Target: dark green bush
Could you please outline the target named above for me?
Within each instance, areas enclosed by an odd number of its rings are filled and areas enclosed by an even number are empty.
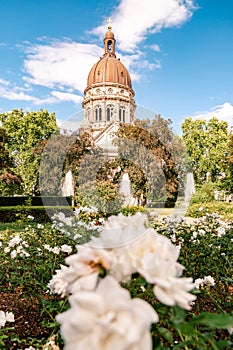
[[[4,196],[0,197],[0,207],[2,206],[6,207],[7,206],[17,206],[21,205],[38,206],[71,206],[72,204],[72,198],[70,197],[49,196],[48,197],[32,196],[31,196]]]
[[[29,215],[34,217],[34,221],[35,221],[39,223],[51,222],[50,217],[51,217],[56,213],[60,212],[62,209],[62,211],[65,215],[70,216],[71,211],[72,210],[66,207],[57,207],[59,206],[51,207],[33,207],[27,206],[29,207],[21,206],[14,206],[12,207],[0,207],[0,222],[6,223],[26,221],[29,221],[28,216]]]

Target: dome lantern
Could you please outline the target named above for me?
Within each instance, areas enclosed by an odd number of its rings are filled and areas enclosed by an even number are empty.
[[[111,23],[112,22],[110,18],[109,18],[107,22],[109,23],[108,27],[108,31],[106,32],[104,40],[104,56],[109,55],[116,57],[115,52],[115,40],[113,32],[110,30],[112,30]]]

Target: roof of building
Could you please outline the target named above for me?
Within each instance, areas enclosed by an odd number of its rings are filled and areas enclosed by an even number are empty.
[[[118,58],[116,58],[115,51],[115,41],[113,33],[110,26],[104,38],[104,54],[97,63],[94,64],[89,73],[87,81],[87,90],[91,86],[96,84],[109,83],[114,83],[123,85],[128,88],[132,89],[132,84],[130,74],[126,68]],[[110,45],[110,50],[108,46],[108,45]]]

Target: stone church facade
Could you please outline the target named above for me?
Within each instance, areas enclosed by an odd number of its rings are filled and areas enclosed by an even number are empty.
[[[93,135],[98,145],[104,148],[111,148],[111,141],[118,128],[119,123],[132,123],[135,119],[135,111],[136,107],[130,74],[119,58],[116,57],[115,50],[115,44],[116,42],[112,28],[109,24],[104,40],[104,54],[90,70],[87,80],[87,86],[84,92],[84,99],[82,104],[84,111],[84,118],[82,124],[82,128],[91,128],[93,131]]]

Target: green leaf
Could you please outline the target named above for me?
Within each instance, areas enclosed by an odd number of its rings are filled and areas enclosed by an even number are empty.
[[[219,341],[215,341],[215,344],[219,350],[223,349],[227,349],[226,348],[228,345],[229,347],[233,345],[233,343],[229,341],[225,340],[221,340]]]
[[[182,323],[184,324],[180,324],[177,326],[177,330],[178,328],[180,332],[184,335],[190,336],[194,336],[196,332],[195,328],[194,327],[191,323]]]
[[[162,336],[165,339],[170,343],[172,344],[173,342],[173,337],[172,332],[167,329],[163,327],[158,327],[158,331]]]
[[[176,306],[172,308],[171,316],[170,318],[171,322],[175,325],[178,325],[184,322],[185,314],[185,310],[177,306]]]
[[[199,324],[207,326],[211,328],[221,328],[226,329],[232,327],[233,327],[233,317],[227,314],[221,313],[223,314],[217,314],[206,312],[202,312],[200,315],[192,319],[191,323],[195,324]]]

